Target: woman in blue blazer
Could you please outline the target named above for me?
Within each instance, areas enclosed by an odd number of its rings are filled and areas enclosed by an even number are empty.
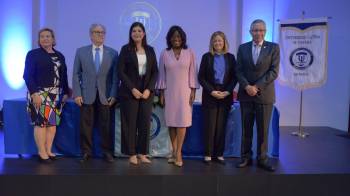
[[[222,31],[217,31],[212,34],[210,41],[209,52],[205,53],[202,57],[198,78],[199,82],[203,88],[202,95],[203,124],[204,132],[204,150],[205,152],[204,163],[210,163],[213,156],[218,163],[225,164],[223,156],[225,144],[225,134],[227,118],[233,101],[233,90],[237,82],[237,79],[235,73],[236,60],[234,55],[228,52],[228,43],[225,35]]]

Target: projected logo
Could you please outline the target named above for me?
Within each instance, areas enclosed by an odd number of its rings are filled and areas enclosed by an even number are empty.
[[[293,67],[299,70],[303,70],[311,66],[313,62],[313,58],[314,58],[312,53],[309,49],[305,48],[296,48],[291,54],[289,60],[290,58],[290,62]]]
[[[161,127],[161,125],[159,117],[154,113],[152,113],[151,118],[151,123],[150,134],[150,138],[152,141],[155,137],[156,138],[160,131]]]
[[[131,4],[125,9],[120,18],[120,22],[122,26],[129,28],[130,26],[133,22],[142,22],[145,27],[147,35],[148,43],[152,43],[159,35],[161,30],[161,18],[159,13],[157,9],[152,5],[148,3],[144,2],[136,2]]]

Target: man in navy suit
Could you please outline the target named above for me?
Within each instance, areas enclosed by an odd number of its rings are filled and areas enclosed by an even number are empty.
[[[250,33],[252,37],[252,41],[240,45],[238,50],[236,72],[240,87],[239,86],[238,99],[240,102],[242,121],[242,129],[241,162],[237,166],[238,168],[242,168],[252,164],[252,142],[254,121],[256,121],[257,129],[257,153],[258,167],[268,171],[275,171],[274,167],[269,163],[267,155],[268,149],[268,129],[272,111],[273,105],[275,101],[275,93],[274,80],[278,77],[280,58],[280,52],[278,44],[263,40],[266,32],[266,23],[262,20],[259,19],[252,22],[250,29]]]
[[[97,120],[97,126],[100,132],[101,138],[101,146],[104,157],[107,162],[113,162],[112,138],[110,136],[110,112],[111,106],[116,102],[118,82],[117,75],[117,68],[116,68],[118,53],[113,49],[104,45],[106,30],[104,26],[100,24],[92,24],[90,28],[90,36],[92,44],[77,49],[73,69],[73,95],[75,99],[75,103],[80,106],[80,139],[82,155],[81,162],[86,162],[90,157],[92,153],[92,136],[94,121]]]

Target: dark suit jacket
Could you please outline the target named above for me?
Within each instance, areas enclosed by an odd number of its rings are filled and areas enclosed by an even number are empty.
[[[120,88],[118,93],[121,100],[126,99],[132,99],[134,98],[131,92],[132,89],[135,88],[139,90],[148,89],[151,91],[151,98],[154,93],[155,84],[157,79],[158,69],[156,57],[153,47],[149,46],[145,47],[146,58],[147,60],[146,66],[146,70],[143,89],[139,89],[137,85],[141,79],[138,72],[138,61],[135,49],[128,46],[128,44],[122,47],[118,61],[118,75],[121,82]]]
[[[275,92],[274,81],[277,77],[279,72],[280,52],[278,44],[270,42],[264,41],[257,61],[257,65],[254,64],[252,54],[252,40],[239,46],[237,58],[237,63],[236,72],[238,80],[240,86],[238,94],[238,100],[243,102],[248,101],[252,101],[257,103],[266,104],[273,104],[275,101]],[[248,84],[253,85],[257,85],[260,91],[258,95],[253,97],[250,96],[246,93],[245,88]]]
[[[203,54],[200,66],[198,77],[199,82],[203,88],[202,95],[202,105],[207,106],[216,105],[217,99],[213,97],[210,93],[214,90],[215,82],[214,60],[214,56],[210,52]],[[234,55],[230,53],[226,53],[224,56],[226,66],[225,71],[223,82],[224,91],[230,92],[230,95],[221,101],[225,104],[231,105],[233,101],[233,90],[237,82],[236,74],[235,73],[236,61]]]
[[[29,92],[31,94],[38,92],[38,88],[49,87],[54,87],[54,79],[55,75],[54,64],[50,56],[45,49],[41,48],[30,50],[27,54],[25,62],[25,67],[23,77]],[[64,56],[58,51],[54,50],[58,57],[61,64],[59,69],[60,81],[60,86],[63,90],[63,94],[69,94],[69,90],[67,76],[67,69]]]

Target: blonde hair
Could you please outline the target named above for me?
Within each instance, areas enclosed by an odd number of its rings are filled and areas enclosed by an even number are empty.
[[[49,31],[51,35],[53,39],[52,47],[53,46],[57,45],[56,44],[55,35],[53,30],[49,28],[43,28],[39,30],[38,35],[38,46],[41,47],[40,42],[40,35],[41,33],[47,31],[48,33]]]
[[[211,36],[209,48],[209,52],[213,55],[215,54],[214,44],[214,40],[216,36],[220,36],[224,41],[224,47],[222,53],[222,54],[226,54],[227,53],[229,49],[229,45],[225,34],[224,33],[220,31],[215,31],[217,32],[214,32]]]

